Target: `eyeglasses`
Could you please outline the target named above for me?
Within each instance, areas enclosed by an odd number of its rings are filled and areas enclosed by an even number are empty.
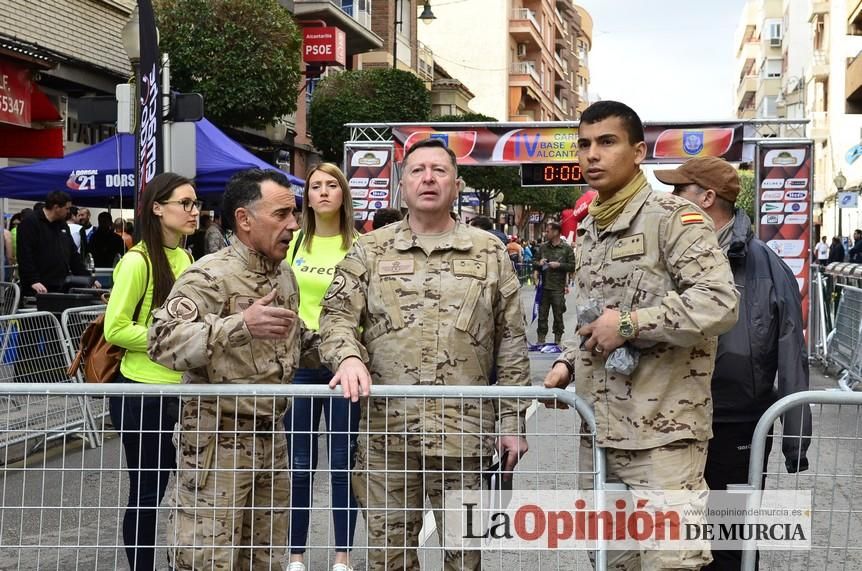
[[[186,198],[186,199],[171,201],[162,201],[161,204],[180,204],[185,212],[189,213],[196,209],[200,211],[202,207],[202,201],[198,200],[194,200]]]

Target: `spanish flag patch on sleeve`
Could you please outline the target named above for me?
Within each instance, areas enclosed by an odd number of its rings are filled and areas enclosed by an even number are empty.
[[[683,225],[693,224],[698,223],[702,224],[704,221],[703,215],[693,212],[688,213],[684,213],[679,216]]]

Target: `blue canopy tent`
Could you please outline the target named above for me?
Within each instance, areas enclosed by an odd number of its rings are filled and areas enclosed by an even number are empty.
[[[125,207],[131,208],[134,183],[134,135],[124,134],[114,136],[102,142],[59,159],[50,159],[28,165],[0,168],[0,197],[40,201],[51,190],[64,190],[70,194],[75,205],[118,206],[121,197]],[[197,174],[195,181],[198,193],[203,198],[221,194],[227,181],[235,172],[252,167],[267,169],[275,168],[250,153],[204,118],[196,124],[196,164]],[[284,173],[300,196],[304,181],[288,173]]]

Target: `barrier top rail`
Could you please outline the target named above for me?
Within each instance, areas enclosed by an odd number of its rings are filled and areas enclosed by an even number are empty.
[[[324,385],[236,384],[209,385],[205,384],[177,384],[173,385],[134,383],[136,384],[112,383],[99,384],[76,383],[62,385],[62,394],[84,396],[127,395],[166,395],[224,397],[249,396],[265,398],[291,396],[344,398],[340,389],[333,390]],[[549,400],[556,399],[573,407],[586,422],[591,430],[595,430],[595,418],[588,404],[573,392],[560,389],[546,389],[541,387],[416,385],[410,386],[381,385],[372,387],[370,397],[393,398],[535,399]],[[0,383],[0,394],[39,395],[57,394],[58,387],[39,383]]]

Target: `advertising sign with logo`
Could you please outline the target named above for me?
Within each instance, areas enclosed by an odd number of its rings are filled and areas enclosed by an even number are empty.
[[[760,213],[758,218],[757,236],[783,260],[793,273],[799,285],[802,298],[803,326],[807,336],[810,300],[811,223],[809,215],[811,198],[809,183],[813,178],[811,143],[774,144],[762,143],[758,145],[756,174],[758,183],[757,188],[766,189],[785,189],[774,193],[766,190],[757,196],[756,211]]]
[[[371,230],[375,212],[379,209],[389,207],[394,185],[393,145],[386,143],[379,144],[369,143],[349,143],[345,144],[345,173],[350,185],[350,192],[353,200],[355,227],[363,233]],[[398,204],[393,200],[392,205]]]
[[[136,209],[140,207],[145,189],[155,175],[163,172],[164,159],[163,154],[163,130],[161,58],[153,9],[151,0],[140,0],[138,4],[139,10],[139,32],[141,44],[139,110],[137,126],[139,132],[138,143],[139,166],[136,175],[137,185],[135,199]]]
[[[307,63],[344,66],[346,62],[346,36],[344,31],[335,27],[305,27],[303,31],[303,60]]]
[[[7,123],[30,128],[31,122],[31,102],[33,86],[31,80],[30,71],[25,68],[16,66],[4,60],[0,60],[0,123]]]
[[[488,126],[442,124],[438,125],[401,125],[391,128],[396,145],[396,160],[400,160],[405,149],[419,141],[430,138],[440,138],[455,152],[459,165],[503,165],[570,162],[577,162],[578,127],[533,127],[521,128],[510,125]],[[729,161],[740,161],[742,157],[743,127],[740,122],[692,124],[680,129],[666,124],[645,124],[645,136],[647,147],[646,163],[682,163],[691,158],[709,156],[722,157]]]

